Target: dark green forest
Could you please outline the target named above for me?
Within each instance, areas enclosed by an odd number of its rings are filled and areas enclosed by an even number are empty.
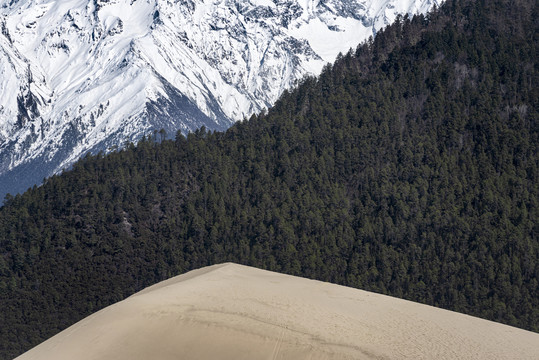
[[[538,153],[539,67],[538,62],[539,2],[531,0],[450,0],[427,16],[402,17],[371,40],[341,56],[317,78],[306,78],[296,89],[285,93],[271,110],[238,123],[225,132],[197,131],[168,141],[153,135],[112,154],[87,155],[69,170],[20,195],[7,197],[0,213],[0,359],[12,358],[84,317],[147,286],[195,268],[229,261],[365,289],[469,314],[539,332],[539,160]]]

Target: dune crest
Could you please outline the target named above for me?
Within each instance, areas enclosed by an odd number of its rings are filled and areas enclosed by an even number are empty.
[[[152,286],[88,317],[17,358],[21,360],[34,359],[190,359],[468,359],[536,359],[539,354],[539,334],[449,311],[356,289],[267,271],[230,263],[195,270]]]

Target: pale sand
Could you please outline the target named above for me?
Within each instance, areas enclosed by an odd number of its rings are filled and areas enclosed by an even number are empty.
[[[369,292],[228,263],[196,270],[150,287],[81,321],[19,357],[23,359],[113,359],[117,360],[154,359],[460,359],[539,359],[539,334],[453,312]]]

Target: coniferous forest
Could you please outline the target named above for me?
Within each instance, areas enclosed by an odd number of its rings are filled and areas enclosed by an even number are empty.
[[[285,93],[272,110],[238,123],[225,132],[197,131],[168,141],[159,132],[110,155],[88,155],[68,171],[21,195],[7,197],[0,213],[0,359],[14,357],[84,317],[147,286],[195,268],[230,261],[396,296],[539,332],[539,185],[538,128],[539,102],[538,1],[528,0],[450,0],[427,16],[402,17],[371,40],[341,56],[317,78],[306,78],[296,89]]]

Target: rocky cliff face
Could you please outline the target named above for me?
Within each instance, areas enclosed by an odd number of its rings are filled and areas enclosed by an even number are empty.
[[[67,167],[87,152],[107,151],[161,129],[171,137],[179,130],[186,133],[203,125],[211,129],[225,129],[234,122],[272,105],[283,91],[291,87],[307,74],[316,74],[340,52],[345,52],[390,22],[399,14],[425,12],[438,0],[319,0],[63,0],[0,0],[0,196],[20,191]]]

